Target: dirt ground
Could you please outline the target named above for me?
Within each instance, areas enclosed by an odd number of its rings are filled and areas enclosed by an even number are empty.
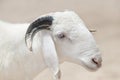
[[[97,33],[93,33],[94,38],[95,36],[96,41],[99,46],[103,56],[103,65],[101,69],[100,69],[96,72],[90,72],[78,65],[66,62],[65,63],[61,65],[62,75],[62,79],[60,80],[120,80],[120,0],[0,0],[0,19],[6,21],[18,23],[19,22],[30,22],[37,17],[45,13],[57,11],[72,10],[79,14],[79,15],[85,22],[89,29],[91,28],[93,29],[97,29]],[[47,69],[37,76],[35,80],[52,80],[52,76],[49,71],[48,69]]]

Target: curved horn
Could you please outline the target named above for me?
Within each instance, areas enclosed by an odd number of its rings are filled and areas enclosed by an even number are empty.
[[[51,26],[53,21],[53,17],[51,16],[46,16],[48,17],[43,17],[36,20],[34,22],[30,24],[29,28],[28,28],[26,33],[25,36],[25,40],[26,44],[30,51],[32,51],[32,41],[34,36],[38,31],[46,29],[46,30],[50,30],[50,26]]]

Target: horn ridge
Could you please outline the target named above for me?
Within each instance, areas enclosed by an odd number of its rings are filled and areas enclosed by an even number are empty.
[[[50,27],[52,25],[53,17],[49,16],[45,17],[43,17],[38,19],[31,24],[30,25],[26,33],[25,38],[25,42],[30,51],[32,51],[32,43],[34,36],[38,31],[46,29],[46,30],[50,30],[49,26]]]
[[[52,25],[53,17],[49,16],[45,17],[43,17],[36,20],[30,25],[27,31],[27,33],[30,33],[32,30],[33,29],[36,27],[37,27],[44,24],[51,25]]]
[[[32,51],[32,43],[34,36],[38,31],[46,29],[49,30],[48,26],[41,26],[43,27],[38,27],[33,30],[32,33],[31,35],[31,33],[27,34],[26,33],[25,40],[27,45],[30,51]]]

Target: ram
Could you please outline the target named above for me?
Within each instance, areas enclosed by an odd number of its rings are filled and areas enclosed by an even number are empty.
[[[55,80],[59,80],[61,76],[61,74],[59,64],[64,62],[65,61],[66,61],[78,64],[83,66],[87,69],[90,70],[95,71],[99,68],[100,68],[102,60],[101,58],[101,54],[91,33],[86,27],[83,22],[75,12],[71,11],[65,11],[63,12],[59,12],[51,13],[41,16],[30,24],[29,23],[21,24],[13,24],[0,21],[0,80],[32,80],[43,70],[48,67],[51,71]]]

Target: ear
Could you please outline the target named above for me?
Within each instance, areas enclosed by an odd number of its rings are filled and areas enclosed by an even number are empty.
[[[42,36],[42,47],[44,59],[46,64],[50,69],[53,73],[54,74],[54,78],[55,80],[59,80],[61,76],[61,73],[59,67],[59,63],[58,59],[57,54],[53,40],[50,34],[51,33],[47,31],[43,31],[42,34],[43,38]]]

